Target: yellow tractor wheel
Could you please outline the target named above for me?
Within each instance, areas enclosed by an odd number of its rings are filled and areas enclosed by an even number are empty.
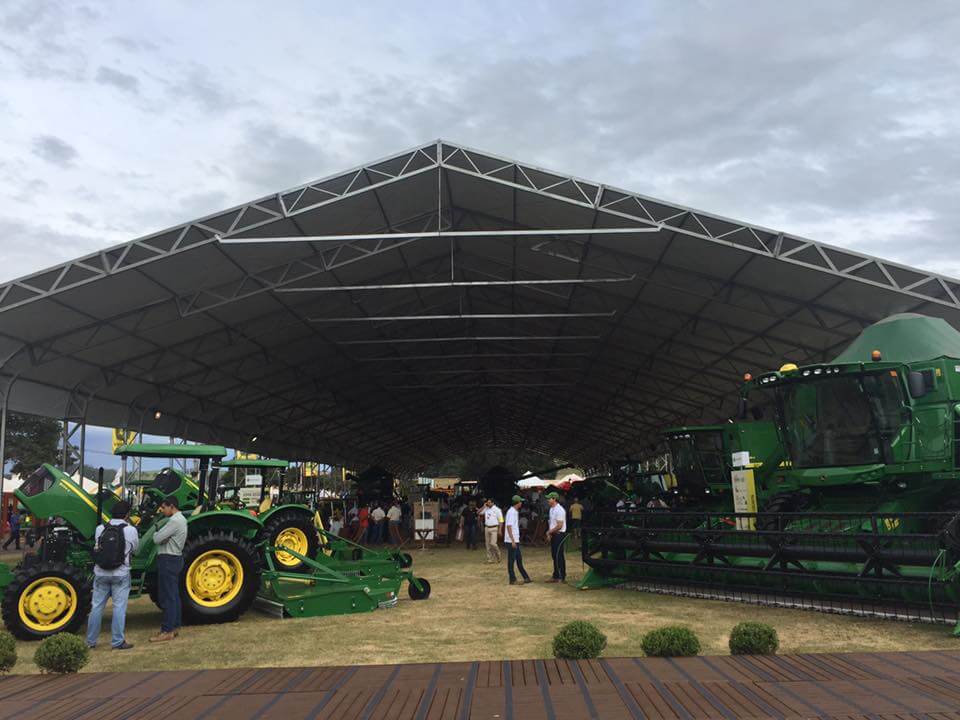
[[[262,535],[270,546],[280,548],[287,548],[305,557],[314,558],[319,547],[319,537],[312,514],[308,511],[294,508],[279,509],[265,520]],[[302,559],[281,549],[272,554],[275,569],[287,572],[301,572],[308,573],[312,570]]]
[[[4,624],[16,637],[27,640],[36,640],[61,632],[74,632],[82,626],[91,608],[91,584],[77,568],[62,562],[44,562],[20,569],[4,593],[2,608]]]
[[[202,624],[228,622],[236,619],[251,606],[259,589],[261,568],[257,549],[253,544],[234,532],[225,530],[208,532],[188,540],[184,549],[180,585],[183,620],[184,624]]]

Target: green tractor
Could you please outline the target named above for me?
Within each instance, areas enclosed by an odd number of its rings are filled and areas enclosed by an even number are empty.
[[[315,512],[306,505],[295,503],[275,504],[267,491],[271,483],[278,486],[278,499],[282,499],[283,475],[289,465],[286,460],[235,458],[218,463],[220,469],[233,472],[236,485],[237,472],[254,470],[262,475],[261,484],[260,503],[256,511],[257,516],[263,527],[261,537],[269,547],[287,547],[304,556],[315,557],[320,544],[320,537],[317,530]],[[291,572],[305,572],[309,569],[306,563],[290,552],[278,551],[273,557],[280,569]]]
[[[773,396],[778,441],[771,452],[769,440],[743,442],[752,459],[769,455],[763,475],[746,466],[730,469],[736,492],[757,496],[759,512],[734,512],[720,518],[708,512],[691,512],[684,522],[668,526],[638,512],[625,521],[612,517],[585,531],[584,560],[591,567],[583,586],[626,583],[654,590],[853,613],[935,621],[956,621],[960,594],[960,333],[942,320],[918,315],[897,315],[868,327],[834,361],[798,367],[793,364],[759,376],[746,387],[747,398],[758,389]]]
[[[723,424],[675,427],[665,430],[662,436],[668,448],[672,470],[676,483],[672,491],[678,500],[672,505],[679,510],[701,510],[707,512],[729,512],[735,509],[731,480],[733,469],[732,458],[734,453],[745,452],[750,456],[747,465],[755,475],[758,501],[765,502],[769,491],[776,492],[773,476],[783,466],[784,456],[779,435],[773,419],[760,419],[764,416],[758,413],[759,417],[750,419],[746,417]],[[741,415],[746,415],[748,408],[760,408],[748,405],[748,397],[762,394],[748,387],[743,392],[741,398]]]
[[[80,628],[90,610],[93,567],[91,557],[95,529],[99,523],[107,520],[119,496],[101,487],[94,497],[59,469],[46,463],[36,470],[15,493],[19,502],[37,519],[50,519],[42,533],[38,552],[28,554],[15,569],[0,565],[0,587],[3,593],[2,616],[6,627],[20,639],[38,639],[63,631],[72,632]],[[259,589],[262,564],[257,545],[261,524],[247,513],[204,508],[204,489],[210,460],[223,454],[222,446],[188,446],[192,457],[199,457],[198,505],[187,515],[188,535],[180,584],[184,623],[191,624],[227,622],[236,619],[252,605]],[[164,520],[158,511],[160,500],[168,494],[189,491],[168,474],[159,474],[146,489],[134,515],[140,538],[139,549],[131,560],[132,598],[147,594],[156,601],[156,568],[157,548],[151,539]]]

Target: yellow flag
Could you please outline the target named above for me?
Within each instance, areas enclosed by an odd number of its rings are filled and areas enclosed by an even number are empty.
[[[132,443],[136,440],[137,435],[136,431],[113,428],[112,433],[112,448],[114,452],[122,446]]]
[[[236,459],[241,460],[253,460],[258,459],[258,455],[256,453],[244,452],[238,450],[236,453]]]

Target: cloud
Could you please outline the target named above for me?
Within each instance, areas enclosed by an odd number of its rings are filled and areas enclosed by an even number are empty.
[[[161,45],[146,38],[133,37],[129,36],[116,36],[108,38],[108,42],[113,44],[129,52],[135,53],[148,52],[154,52],[160,49]]]
[[[330,152],[317,141],[302,133],[285,129],[269,122],[250,123],[245,129],[241,143],[234,149],[232,167],[236,178],[254,189],[254,194],[273,192],[322,177],[327,169],[332,167]]]
[[[28,275],[63,262],[69,261],[98,248],[104,244],[102,233],[80,233],[57,229],[43,222],[27,222],[14,218],[0,216],[0,236],[3,240],[4,262],[3,272],[6,279]]]
[[[193,65],[182,77],[170,85],[170,94],[172,98],[197,105],[202,110],[209,113],[220,114],[257,105],[250,97],[244,97],[230,89],[230,84],[217,77],[210,69],[199,65]]]
[[[32,145],[33,154],[51,164],[64,168],[70,167],[79,155],[78,151],[70,144],[58,137],[51,135],[42,135],[35,138]]]
[[[106,66],[100,66],[97,71],[95,81],[100,84],[109,85],[113,86],[125,92],[135,94],[139,94],[139,81],[137,77]]]

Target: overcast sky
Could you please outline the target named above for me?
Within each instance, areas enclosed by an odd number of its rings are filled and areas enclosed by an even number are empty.
[[[960,5],[954,2],[769,3],[753,2],[576,3],[546,2],[324,3],[183,2],[89,3],[4,0],[0,9],[0,278],[7,279],[439,137],[726,215],[960,276],[960,50]]]
[[[356,2],[144,2],[89,3],[3,0],[0,14],[0,281],[23,275],[88,252],[441,137],[520,160],[960,277],[960,5],[954,2],[634,2]]]

